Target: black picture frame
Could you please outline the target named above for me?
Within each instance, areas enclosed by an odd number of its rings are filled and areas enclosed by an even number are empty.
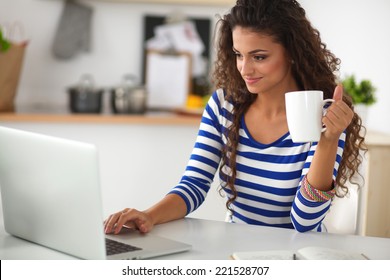
[[[145,83],[146,60],[147,52],[145,45],[147,40],[154,37],[154,31],[155,27],[165,24],[166,16],[158,15],[144,15],[143,20],[143,41],[142,54],[143,58],[142,65],[142,82]],[[211,51],[211,19],[209,18],[191,17],[186,18],[191,21],[195,24],[197,31],[200,37],[204,44],[205,48],[202,55],[208,60],[208,67],[210,63]]]

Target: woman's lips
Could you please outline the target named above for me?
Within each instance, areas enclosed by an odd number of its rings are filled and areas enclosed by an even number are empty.
[[[245,82],[249,85],[252,85],[256,83],[262,79],[260,78],[244,78]]]

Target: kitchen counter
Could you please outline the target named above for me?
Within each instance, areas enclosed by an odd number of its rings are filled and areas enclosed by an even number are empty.
[[[390,135],[382,132],[372,131],[370,131],[366,134],[365,141],[369,146],[389,146],[390,144]]]
[[[180,125],[199,125],[200,121],[200,117],[194,116],[184,116],[176,114],[156,114],[134,115],[115,115],[93,114],[24,114],[4,113],[0,113],[0,122],[6,121],[21,122],[41,122],[72,123],[117,123],[150,124],[156,125],[157,124]]]
[[[62,108],[39,109],[35,108],[23,108],[18,110],[15,112],[6,112],[0,113],[0,122],[34,122],[57,123],[81,123],[132,124],[159,125],[199,125],[200,123],[201,115],[197,113],[173,112],[152,111],[142,115],[132,115],[105,113],[105,112],[98,114],[90,114],[72,113]]]

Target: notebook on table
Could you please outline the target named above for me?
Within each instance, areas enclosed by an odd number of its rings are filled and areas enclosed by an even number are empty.
[[[95,145],[26,131],[9,128],[0,126],[0,185],[5,231],[12,235],[82,259],[144,259],[191,250],[191,245],[157,236],[152,233],[144,234],[134,231],[116,235],[105,235],[103,225],[103,212],[100,185],[98,151]],[[119,251],[125,243],[131,252],[123,252],[107,255],[105,242],[112,243]]]

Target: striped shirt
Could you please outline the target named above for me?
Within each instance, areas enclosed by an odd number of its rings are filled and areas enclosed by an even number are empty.
[[[318,202],[305,198],[299,190],[302,179],[309,169],[316,147],[317,142],[309,143],[293,143],[290,134],[287,133],[271,144],[262,144],[252,138],[242,117],[240,128],[236,162],[237,174],[235,185],[238,195],[232,205],[233,213],[230,218],[231,222],[288,228],[294,228],[300,232],[311,231],[325,231],[322,222],[330,206],[331,201],[323,202]],[[195,145],[188,164],[181,180],[170,192],[178,195],[185,201],[187,208],[187,214],[198,208],[205,199],[215,175],[220,165],[222,148],[226,143],[224,131],[230,126],[233,106],[225,97],[223,90],[217,90],[210,99],[204,111]],[[335,180],[343,151],[345,136],[343,132],[339,139],[337,154],[333,174]],[[231,195],[229,190],[225,190],[227,196]]]

